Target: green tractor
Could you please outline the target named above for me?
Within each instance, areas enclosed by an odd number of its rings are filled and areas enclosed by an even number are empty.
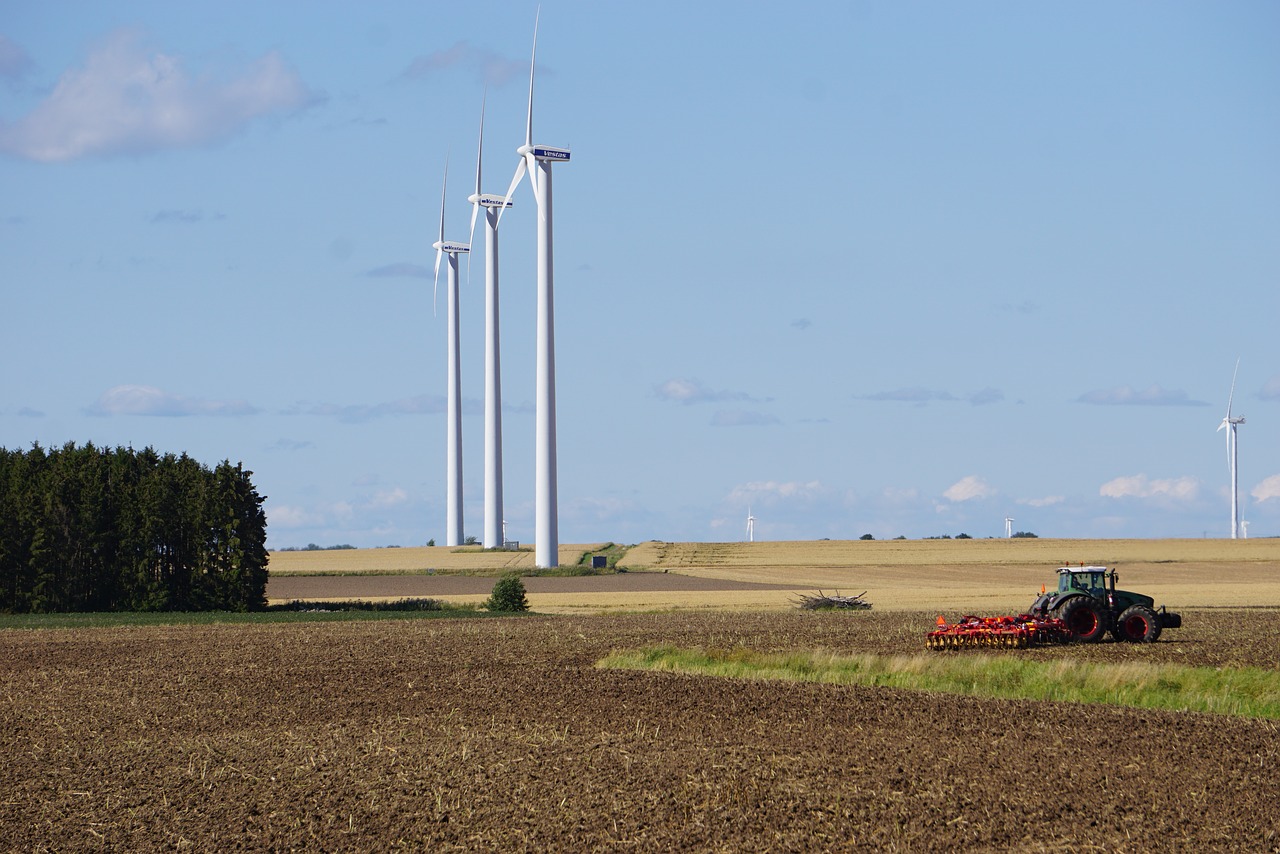
[[[1077,567],[1063,567],[1058,570],[1058,587],[1056,591],[1042,592],[1032,605],[1030,614],[1043,618],[1054,618],[1062,620],[1073,641],[1091,643],[1100,641],[1109,630],[1118,641],[1154,643],[1165,628],[1179,628],[1182,623],[1180,614],[1167,612],[1164,606],[1156,610],[1153,598],[1137,593],[1116,589],[1117,575],[1115,570],[1100,566],[1083,566]]]

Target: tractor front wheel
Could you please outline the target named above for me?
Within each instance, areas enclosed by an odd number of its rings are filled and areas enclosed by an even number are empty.
[[[1085,643],[1095,643],[1102,639],[1108,628],[1104,610],[1089,597],[1081,596],[1069,600],[1059,608],[1059,617],[1063,622],[1074,641]]]
[[[1117,621],[1114,633],[1118,639],[1136,643],[1153,643],[1157,641],[1161,633],[1162,626],[1159,618],[1153,610],[1141,605],[1134,605],[1122,612]]]

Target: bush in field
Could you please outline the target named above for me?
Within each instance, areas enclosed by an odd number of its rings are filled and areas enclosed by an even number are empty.
[[[490,596],[484,606],[488,611],[497,612],[523,612],[529,609],[525,588],[520,578],[514,575],[509,575],[498,580],[494,586]]]

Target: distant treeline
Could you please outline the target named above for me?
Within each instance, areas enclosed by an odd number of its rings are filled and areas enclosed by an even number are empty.
[[[226,461],[211,470],[186,455],[160,454],[151,449],[79,447],[71,442],[59,449],[0,450],[0,611],[19,613],[98,611],[223,610],[247,611],[265,609],[267,576],[266,521],[261,498],[243,467]]]

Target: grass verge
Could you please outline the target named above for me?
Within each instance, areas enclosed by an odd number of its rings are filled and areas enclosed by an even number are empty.
[[[1180,711],[1191,711],[1254,718],[1280,719],[1280,672],[1253,668],[1227,669],[1143,663],[1101,664],[1066,660],[1036,661],[1010,656],[924,654],[909,656],[845,655],[811,651],[761,653],[745,649],[709,650],[659,646],[613,653],[598,663],[601,668],[662,671],[707,676],[887,687],[990,698],[1075,702]]]

